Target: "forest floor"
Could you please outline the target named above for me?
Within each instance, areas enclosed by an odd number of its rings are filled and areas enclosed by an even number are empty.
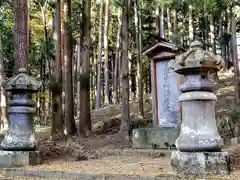
[[[26,170],[33,171],[52,171],[100,173],[109,174],[119,174],[142,175],[146,176],[163,174],[171,172],[169,164],[170,160],[169,151],[147,150],[144,154],[143,150],[137,150],[131,149],[129,143],[122,143],[117,133],[119,129],[120,121],[120,106],[112,105],[92,112],[93,132],[88,138],[81,138],[74,136],[66,142],[62,141],[52,141],[43,136],[40,140],[39,150],[43,153],[43,164],[34,166],[25,167]],[[219,75],[219,81],[216,85],[216,92],[218,97],[218,101],[216,105],[216,114],[222,114],[231,112],[235,104],[235,98],[233,82],[233,74],[223,73]],[[151,99],[149,95],[144,98],[144,109],[146,117],[143,119],[138,116],[138,107],[137,102],[131,102],[130,109],[132,120],[139,123],[146,124],[148,123],[146,121],[151,119]],[[240,146],[236,146],[228,148],[237,158],[240,154]],[[239,175],[238,171],[234,171]]]

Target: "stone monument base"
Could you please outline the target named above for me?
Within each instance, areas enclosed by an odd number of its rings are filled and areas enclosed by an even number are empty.
[[[29,165],[35,165],[40,164],[42,163],[42,159],[41,155],[39,151],[0,151],[0,168],[17,167],[19,167]]]
[[[169,148],[176,149],[175,146],[175,142],[179,135],[180,129],[181,128],[162,128],[158,127],[160,128],[145,128],[133,129],[132,140],[132,146],[133,148],[142,149],[167,149]]]
[[[188,175],[198,176],[207,175],[227,175],[229,174],[231,170],[231,166],[230,159],[228,152],[187,152],[174,151],[171,155],[171,165],[174,171],[179,174]]]

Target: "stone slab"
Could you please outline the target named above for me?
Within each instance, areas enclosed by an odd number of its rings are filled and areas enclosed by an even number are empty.
[[[230,158],[228,152],[187,152],[174,151],[171,155],[171,165],[173,169],[173,171],[177,173],[178,174],[189,175],[193,175],[197,176],[202,175],[229,175],[229,174],[232,169],[231,170],[231,165]]]
[[[42,159],[41,155],[39,151],[0,151],[0,168],[17,167],[19,167],[29,165],[35,165],[40,164],[42,163]]]
[[[162,128],[158,127],[160,128],[145,128],[133,129],[132,146],[133,148],[144,149],[153,149],[151,148],[158,149],[169,149],[170,146],[173,149],[175,149],[175,142],[179,135],[180,129],[181,128]]]

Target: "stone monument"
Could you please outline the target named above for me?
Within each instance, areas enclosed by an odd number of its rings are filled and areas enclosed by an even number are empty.
[[[41,158],[39,152],[36,151],[36,141],[35,137],[33,117],[36,113],[35,104],[31,98],[33,93],[38,91],[41,87],[41,83],[34,78],[28,75],[26,68],[20,68],[17,75],[14,76],[2,84],[3,88],[4,88],[9,92],[11,92],[11,99],[8,103],[8,115],[9,127],[7,132],[1,144],[0,159],[0,167],[18,166],[25,165],[40,163]]]
[[[185,175],[227,175],[230,171],[230,162],[228,153],[222,151],[223,141],[220,136],[216,125],[215,114],[215,103],[217,99],[216,95],[213,92],[213,86],[210,80],[210,74],[219,71],[223,65],[223,59],[219,56],[214,55],[210,52],[207,52],[202,49],[202,43],[198,41],[194,41],[190,46],[190,49],[186,52],[177,57],[177,61],[170,61],[169,66],[177,73],[184,75],[184,83],[180,87],[182,93],[179,99],[182,106],[182,121],[180,134],[176,141],[177,151],[172,152],[171,159],[171,164],[173,168],[177,173],[181,173]]]
[[[178,98],[180,94],[179,86],[180,84],[181,76],[176,73],[168,66],[168,62],[173,59],[175,59],[175,56],[185,51],[184,49],[168,42],[164,39],[159,39],[159,41],[155,44],[143,52],[143,56],[145,54],[150,58],[151,65],[152,105],[153,114],[152,127],[150,128],[139,128],[133,130],[133,148],[154,148],[161,149],[174,148],[175,141],[179,134],[180,129],[181,117],[179,114],[180,109],[180,105],[178,101]]]

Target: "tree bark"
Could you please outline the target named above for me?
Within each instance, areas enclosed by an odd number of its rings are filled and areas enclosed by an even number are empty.
[[[138,92],[139,110],[141,116],[144,116],[143,98],[143,84],[142,79],[143,81],[142,74],[143,76],[142,54],[141,56],[142,48],[142,38],[141,29],[142,29],[140,9],[140,4],[139,0],[135,0],[135,21],[136,35],[136,39],[137,57],[137,74]]]
[[[234,16],[232,16],[232,54],[234,66],[234,74],[235,88],[236,100],[237,104],[240,104],[240,87],[239,74],[240,76],[239,69],[239,63],[237,51],[236,32],[236,20]]]
[[[64,13],[65,17],[64,22],[65,41],[64,52],[65,75],[65,123],[66,135],[72,135],[77,133],[77,130],[74,118],[74,111],[73,92],[73,86],[72,67],[72,47],[73,49],[72,40],[72,36],[71,17],[71,0],[64,0]]]
[[[216,44],[215,40],[215,36],[214,29],[215,31],[214,25],[214,21],[213,16],[210,16],[210,40],[212,47],[212,51],[215,55],[216,51],[216,47],[215,46]]]
[[[63,135],[63,124],[62,105],[62,68],[61,49],[61,18],[60,14],[61,8],[61,0],[57,0],[56,5],[56,13],[54,19],[55,21],[54,26],[55,32],[54,30],[55,48],[55,63],[53,81],[53,87],[58,87],[56,88],[52,88],[52,119],[52,129],[51,133],[53,137],[58,131],[61,136]]]
[[[171,17],[170,8],[167,8],[167,20],[168,30],[168,34],[169,38],[167,39],[171,39],[172,37],[172,33],[173,35],[172,30]]]
[[[190,44],[193,40],[194,39],[193,30],[193,7],[190,3],[189,8],[189,46]]]
[[[20,68],[24,68],[28,69],[28,38],[27,40],[28,34],[28,0],[15,0],[13,1],[13,5],[14,11],[13,9],[14,15],[14,35],[15,55],[15,71],[16,71]]]
[[[82,25],[82,40],[83,48],[82,46],[83,60],[83,71],[80,76],[81,98],[80,110],[79,129],[79,134],[82,136],[88,136],[91,130],[92,126],[91,122],[90,105],[90,37],[91,29],[90,25],[91,19],[91,1],[89,0],[83,0],[83,6]]]
[[[122,44],[122,48],[123,52],[122,56],[121,75],[121,98],[122,96],[121,103],[122,101],[121,113],[122,117],[120,129],[120,133],[124,134],[124,136],[126,136],[130,137],[131,135],[131,124],[130,120],[129,101],[129,75],[128,56],[128,45],[129,47],[128,39],[128,35],[129,19],[129,5],[128,7],[129,0],[124,0],[123,7],[123,16],[122,35],[122,39],[123,37]]]
[[[120,48],[121,42],[121,36],[122,20],[122,8],[119,8],[118,11],[118,27],[117,38],[116,45],[115,62],[114,76],[113,91],[113,100],[114,104],[117,104],[118,102],[118,92],[119,82],[118,84],[119,80],[119,69],[120,63],[119,65],[120,57],[120,52],[121,46]]]
[[[176,8],[174,8],[173,11],[173,32],[176,33],[177,33],[178,26],[177,28],[178,25],[177,24],[177,15]]]
[[[80,78],[79,78],[81,71],[82,60],[81,55],[82,57],[81,46],[81,41],[79,38],[79,41],[77,45],[77,116],[78,120],[80,116],[80,111],[81,105],[80,107],[81,102],[81,98],[80,96],[81,92],[80,87]]]
[[[161,5],[160,14],[160,26],[159,33],[161,38],[162,38],[166,37],[164,35],[164,4],[162,1]]]
[[[0,123],[1,121],[0,126],[1,131],[2,129],[7,130],[8,127],[7,112],[6,106],[7,104],[6,100],[7,94],[6,90],[1,86],[0,91],[1,89],[0,100],[1,105],[0,103],[1,108],[0,115],[1,113],[0,119],[1,117]],[[4,72],[4,58],[2,54],[2,37],[0,33],[0,84],[1,84],[5,81],[6,77],[5,73]]]
[[[104,47],[105,51],[104,60],[104,80],[105,84],[104,88],[105,92],[104,104],[107,105],[109,104],[110,97],[109,92],[109,59],[108,42],[108,36],[109,20],[109,14],[110,4],[110,0],[106,0],[105,3],[105,15],[104,36]]]
[[[97,72],[97,87],[96,104],[96,109],[99,109],[101,105],[101,71],[102,65],[101,67],[102,63],[102,44],[103,36],[102,38],[103,28],[103,24],[102,26],[103,20],[103,0],[100,0],[100,14],[99,31],[98,48],[98,55]]]

